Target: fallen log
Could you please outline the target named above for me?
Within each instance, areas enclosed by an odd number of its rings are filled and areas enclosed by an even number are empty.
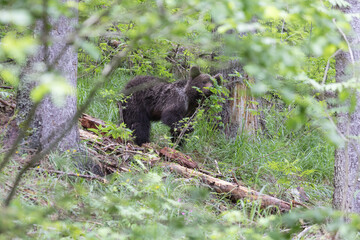
[[[248,199],[251,201],[259,201],[263,209],[270,206],[277,208],[282,212],[290,211],[293,205],[290,203],[276,198],[268,195],[257,192],[246,187],[242,186],[219,179],[199,172],[195,170],[184,167],[174,163],[169,163],[164,165],[172,171],[187,178],[192,178],[196,177],[201,179],[204,183],[208,185],[218,193],[226,193],[230,194],[231,199],[235,201],[242,199]]]
[[[201,179],[206,184],[219,193],[230,194],[231,199],[236,201],[240,199],[247,199],[251,201],[258,201],[261,205],[262,208],[271,207],[277,208],[282,212],[287,212],[294,206],[301,205],[294,201],[290,203],[265,194],[260,193],[240,185],[242,183],[231,183],[211,176],[204,171],[202,172],[197,163],[193,161],[190,157],[176,150],[166,147],[161,149],[161,150],[157,153],[168,161],[177,162],[175,163],[164,163],[170,170],[185,177],[189,178],[196,177]],[[92,142],[94,148],[102,151],[103,152],[109,150],[117,155],[121,155],[126,152],[130,154],[139,154],[147,148],[153,148],[149,145],[139,149],[141,151],[136,151],[129,149],[123,145],[120,145],[111,141],[112,144],[101,142],[96,135],[85,131],[81,131],[81,138]],[[97,125],[102,125],[105,123],[88,115],[84,114],[80,120],[84,128],[96,128]],[[121,171],[118,164],[105,163],[109,167],[113,168],[112,172],[115,172],[117,168]],[[142,154],[147,155],[144,152]]]
[[[79,128],[79,133],[81,141],[82,140],[86,140],[90,141],[94,143],[101,143],[97,140],[100,140],[99,136],[98,136],[93,133],[91,133],[87,131],[80,129]]]
[[[167,147],[165,147],[160,150],[159,155],[165,158],[165,160],[169,161],[173,161],[176,162],[182,166],[183,166],[194,169],[194,168],[198,168],[198,164],[191,159],[192,158],[174,149]]]
[[[101,120],[95,118],[87,114],[83,113],[81,118],[78,120],[80,121],[82,126],[87,129],[88,128],[92,128],[97,129],[97,126],[105,126],[105,122]]]

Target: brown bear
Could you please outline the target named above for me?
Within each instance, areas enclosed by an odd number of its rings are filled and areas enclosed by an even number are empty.
[[[198,67],[193,66],[190,70],[190,75],[188,80],[182,80],[172,83],[163,82],[158,78],[150,76],[138,76],[132,79],[125,87],[125,95],[130,96],[124,104],[123,115],[124,123],[132,130],[135,137],[135,143],[140,146],[144,143],[149,142],[151,122],[160,120],[171,128],[171,134],[174,141],[179,132],[177,128],[181,127],[179,121],[186,117],[192,116],[198,106],[198,100],[211,95],[211,91],[207,88],[214,86],[210,75],[201,73]],[[221,75],[218,74],[214,77],[220,85]],[[197,87],[201,92],[196,89]]]

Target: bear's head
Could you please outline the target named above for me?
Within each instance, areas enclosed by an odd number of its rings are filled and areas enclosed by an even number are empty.
[[[195,66],[192,66],[190,70],[190,77],[187,83],[186,90],[187,93],[192,95],[193,96],[200,96],[201,94],[200,92],[196,90],[196,88],[200,89],[202,93],[206,96],[210,96],[211,92],[208,88],[214,87],[213,86],[213,82],[210,78],[214,78],[217,82],[219,85],[221,82],[221,74],[218,74],[212,77],[210,75],[201,73],[199,68]]]

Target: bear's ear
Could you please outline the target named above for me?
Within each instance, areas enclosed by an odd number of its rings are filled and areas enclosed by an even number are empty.
[[[216,79],[216,80],[218,84],[218,85],[222,85],[221,84],[222,75],[219,73],[217,74],[212,78]]]
[[[190,78],[191,80],[195,78],[201,74],[200,71],[200,70],[197,66],[193,66],[192,68],[191,66],[190,73]]]

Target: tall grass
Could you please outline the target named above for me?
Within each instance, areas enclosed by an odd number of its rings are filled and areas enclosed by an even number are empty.
[[[108,185],[75,177],[40,173],[33,169],[26,174],[18,191],[18,196],[12,203],[8,210],[0,209],[0,239],[24,238],[29,239],[57,239],[61,238],[74,239],[280,239],[269,235],[274,231],[279,234],[281,221],[275,219],[271,209],[260,209],[259,204],[243,200],[232,203],[226,196],[213,193],[197,179],[183,179],[159,167],[152,168],[147,172],[135,167],[134,161],[131,172],[107,176]],[[308,126],[296,131],[289,130],[285,124],[287,112],[269,108],[266,112],[266,125],[269,135],[249,136],[244,132],[231,140],[203,117],[197,120],[194,126],[195,130],[188,138],[181,151],[188,154],[205,168],[217,172],[216,162],[225,180],[234,181],[234,176],[246,185],[259,191],[287,200],[291,199],[290,190],[299,186],[303,187],[310,198],[312,205],[328,205],[331,199],[334,158],[334,147],[326,142],[319,131]],[[117,70],[98,93],[86,113],[106,121],[118,123],[118,109],[114,99],[132,76],[126,71]],[[51,168],[65,172],[81,173],[84,169],[74,155],[65,152],[49,154],[47,161],[41,163],[41,168]],[[0,201],[5,198],[19,165],[18,161],[12,161],[0,175]],[[150,140],[162,146],[169,145],[169,128],[160,123],[154,123]],[[82,104],[97,77],[88,75],[78,80],[78,102]],[[27,156],[16,156],[23,159]],[[271,220],[276,223],[270,225]]]
[[[269,135],[264,135],[259,132],[256,136],[248,136],[245,131],[232,139],[228,138],[221,130],[216,129],[204,118],[197,120],[194,133],[190,134],[182,151],[187,153],[196,160],[202,163],[204,168],[209,168],[216,171],[215,161],[217,162],[222,172],[228,180],[232,181],[234,174],[249,186],[274,195],[288,195],[287,190],[298,187],[304,187],[307,193],[321,204],[330,202],[331,198],[334,161],[334,147],[325,140],[319,131],[308,126],[296,131],[287,128],[285,123],[288,115],[287,108],[280,110],[276,108],[265,109],[267,134]],[[88,110],[88,113],[105,121],[118,122],[118,108],[114,101],[110,101],[99,92]],[[104,85],[102,91],[109,90],[120,93],[124,86],[133,76],[124,71],[118,70]],[[169,127],[159,123],[152,123],[151,141],[161,146],[170,146]],[[91,87],[93,79],[86,77],[78,80],[79,104],[83,101]]]
[[[87,113],[95,117],[103,120],[112,122],[117,123],[119,122],[119,110],[117,106],[115,98],[120,95],[121,92],[126,84],[133,76],[127,71],[118,68],[104,84],[101,89],[98,90],[95,97],[89,107]],[[92,87],[94,83],[100,77],[96,74],[88,73],[83,75],[83,77],[78,79],[77,91],[78,99],[78,104],[80,105],[85,102]]]
[[[280,112],[274,109],[266,111],[266,125],[269,135],[264,135],[259,132],[256,136],[250,136],[244,133],[233,139],[228,138],[219,130],[210,130],[209,123],[203,119],[197,122],[195,126],[195,131],[190,137],[183,151],[188,153],[204,163],[204,167],[210,167],[216,172],[215,159],[226,178],[233,180],[233,173],[247,185],[274,195],[280,196],[283,194],[287,195],[290,189],[298,187],[304,187],[306,191],[314,201],[319,201],[319,204],[328,204],[331,200],[332,184],[334,164],[334,147],[326,141],[321,132],[308,126],[298,131],[293,131],[287,128],[284,122],[286,119],[286,112]]]

